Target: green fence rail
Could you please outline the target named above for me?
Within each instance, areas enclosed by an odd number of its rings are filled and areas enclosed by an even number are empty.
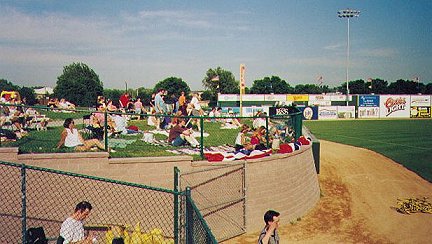
[[[184,191],[171,190],[83,175],[19,164],[0,162],[0,194],[1,198],[0,213],[0,228],[2,233],[0,237],[0,243],[29,243],[28,230],[37,227],[42,227],[45,237],[53,242],[57,239],[62,222],[73,213],[76,204],[84,200],[88,201],[93,205],[93,209],[85,222],[84,228],[97,239],[98,243],[110,243],[115,236],[114,230],[123,230],[117,235],[122,237],[125,243],[216,243],[212,234],[188,193]],[[187,219],[185,226],[180,223],[181,219]]]

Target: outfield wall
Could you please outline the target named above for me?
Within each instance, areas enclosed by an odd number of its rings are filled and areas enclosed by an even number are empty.
[[[246,187],[246,231],[259,231],[263,225],[263,213],[269,209],[280,211],[286,223],[303,216],[315,206],[320,196],[319,183],[314,164],[311,145],[304,145],[299,150],[289,154],[276,154],[268,157],[246,161],[245,181]],[[108,153],[104,152],[72,153],[40,154],[25,154],[19,155],[17,148],[0,148],[0,160],[21,163],[29,165],[88,175],[101,177],[165,188],[173,189],[174,181],[174,167],[178,167],[181,172],[186,172],[214,167],[217,165],[204,161],[193,162],[191,156],[124,158],[110,159]]]
[[[263,111],[268,113],[270,107],[276,103],[283,104],[290,104],[295,103],[303,113],[303,120],[320,120],[351,119],[355,118],[364,119],[410,118],[432,118],[431,112],[432,110],[431,95],[372,95],[368,94],[364,95],[350,95],[348,99],[348,106],[346,106],[346,95],[332,95],[300,94],[296,95],[286,94],[248,94],[243,96],[243,116],[253,116],[259,110]],[[231,94],[221,94],[218,101],[220,106],[226,109],[229,107],[235,111],[239,112],[239,95],[235,96]]]

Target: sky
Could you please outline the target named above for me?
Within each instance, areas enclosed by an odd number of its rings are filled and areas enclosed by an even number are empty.
[[[159,81],[172,76],[181,78],[188,83],[192,90],[203,90],[202,82],[208,69],[220,67],[233,73],[238,81],[240,63],[246,66],[246,86],[251,87],[254,80],[277,75],[292,86],[299,84],[318,84],[318,77],[322,77],[323,84],[332,87],[341,85],[346,80],[348,20],[337,17],[337,11],[348,8],[361,11],[359,18],[350,18],[350,37],[349,80],[380,78],[392,82],[398,79],[413,80],[417,77],[425,84],[432,82],[432,20],[430,16],[432,1],[428,0],[279,0],[212,0],[183,0],[179,1],[165,0],[90,0],[0,0],[0,78],[21,86],[49,86],[54,87],[65,66],[79,62],[85,63],[97,73],[105,88],[117,89],[145,87],[152,88]]]

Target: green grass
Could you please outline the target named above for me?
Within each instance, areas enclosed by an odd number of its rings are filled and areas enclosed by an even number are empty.
[[[426,119],[424,120],[358,120],[336,121],[304,121],[304,124],[310,129],[312,133],[320,139],[366,148],[372,150],[388,157],[416,173],[428,181],[432,182],[432,120]]]
[[[18,147],[20,153],[50,153],[73,152],[73,150],[64,148],[60,149],[55,148],[60,138],[60,134],[63,129],[62,125],[63,123],[62,119],[65,115],[65,118],[75,116],[78,129],[82,129],[82,116],[78,118],[76,113],[54,113],[49,115],[51,119],[53,117],[55,118],[55,122],[51,121],[47,131],[42,131],[30,130],[28,135],[14,142],[2,142],[1,147]],[[125,148],[115,148],[116,152],[110,153],[110,156],[115,158],[132,157],[146,157],[169,156],[177,155],[165,150],[173,149],[177,148],[173,146],[162,146],[152,145],[141,141],[142,133],[135,136],[120,136],[120,138],[130,140],[132,139],[137,140]],[[204,131],[210,135],[210,136],[204,138],[203,142],[205,147],[224,145],[226,144],[233,145],[239,129],[220,129],[222,124],[218,123],[204,122]],[[131,120],[128,125],[137,125],[141,131],[152,130],[155,128],[147,125],[147,120]],[[155,139],[162,140],[167,140],[166,136],[155,134]],[[199,160],[201,159],[200,155],[193,155],[194,160]],[[196,140],[200,140],[199,136]]]

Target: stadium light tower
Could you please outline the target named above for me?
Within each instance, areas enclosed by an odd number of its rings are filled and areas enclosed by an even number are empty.
[[[342,10],[338,11],[338,17],[341,18],[346,18],[347,20],[347,48],[346,67],[346,85],[347,93],[346,102],[346,106],[348,106],[349,100],[349,67],[350,47],[350,18],[355,17],[359,17],[360,13],[360,11],[349,9],[344,9],[346,10]]]

